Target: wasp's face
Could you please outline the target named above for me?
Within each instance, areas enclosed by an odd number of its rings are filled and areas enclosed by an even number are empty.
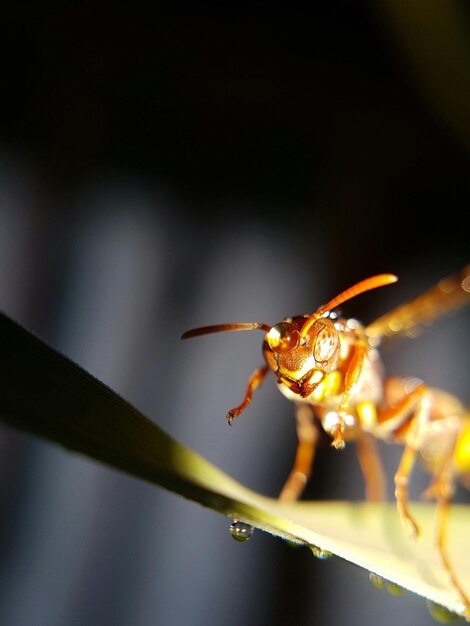
[[[328,373],[335,367],[339,352],[340,342],[338,333],[331,319],[327,317],[321,317],[311,325],[306,334],[302,334],[302,327],[305,322],[306,317],[297,317],[292,319],[287,319],[271,328],[266,335],[263,350],[266,361],[269,366],[276,374],[279,382],[284,384],[295,393],[302,397],[308,397]]]

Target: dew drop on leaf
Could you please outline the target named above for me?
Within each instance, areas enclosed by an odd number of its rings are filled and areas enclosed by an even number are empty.
[[[426,599],[426,605],[428,610],[430,614],[436,621],[441,623],[448,624],[453,622],[457,620],[459,616],[445,607]]]
[[[382,577],[377,574],[370,572],[369,577],[369,579],[373,586],[378,589],[384,589],[386,586],[386,580]]]
[[[254,530],[252,526],[240,521],[234,520],[230,526],[230,530],[232,537],[236,540],[240,542],[244,542],[250,539],[252,535]]]
[[[310,547],[313,555],[317,558],[321,560],[326,560],[332,557],[334,555],[330,552],[322,549],[316,546],[312,545]]]
[[[377,574],[370,572],[369,577],[370,582],[378,589],[386,589],[391,595],[398,596],[402,595],[406,593],[406,589],[397,584],[390,581]]]
[[[404,594],[406,593],[406,589],[395,583],[388,581],[386,581],[386,587],[385,587],[390,594],[395,596],[399,596]]]

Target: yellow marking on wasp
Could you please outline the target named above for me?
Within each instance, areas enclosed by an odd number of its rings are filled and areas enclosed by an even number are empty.
[[[470,471],[470,419],[464,428],[461,432],[458,438],[455,449],[454,456],[454,460],[455,464],[460,472],[466,472]]]
[[[373,402],[365,401],[357,404],[356,409],[362,426],[364,430],[369,431],[375,427],[377,423],[377,411],[376,406]]]
[[[311,398],[316,402],[321,402],[326,398],[333,395],[337,395],[340,389],[342,376],[338,369],[329,373],[319,384],[311,394]]]
[[[302,380],[308,373],[310,371],[316,367],[316,361],[312,355],[304,360],[303,364],[296,370],[284,370],[285,373],[291,380],[298,381]],[[320,370],[316,370],[312,378],[311,382],[314,383],[322,379],[323,374]]]

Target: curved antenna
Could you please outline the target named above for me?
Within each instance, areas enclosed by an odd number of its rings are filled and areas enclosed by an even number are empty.
[[[396,282],[399,278],[392,274],[379,274],[360,281],[339,294],[326,304],[322,306],[305,321],[300,332],[301,337],[305,337],[307,333],[316,320],[326,312],[335,308],[341,304],[364,292]]]
[[[187,331],[182,334],[181,339],[185,339],[207,334],[230,331],[237,331],[262,330],[267,333],[272,328],[265,324],[257,322],[253,323],[230,323],[207,326],[195,328]]]

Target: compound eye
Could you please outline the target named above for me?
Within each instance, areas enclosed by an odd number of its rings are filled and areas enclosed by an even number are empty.
[[[289,322],[282,322],[277,324],[270,329],[266,336],[270,349],[277,353],[285,353],[296,348],[299,345],[300,337],[299,331]]]
[[[333,323],[327,317],[316,322],[314,326],[318,328],[318,331],[316,335],[314,349],[314,357],[317,362],[325,362],[330,360],[335,355],[339,345],[339,337]]]

